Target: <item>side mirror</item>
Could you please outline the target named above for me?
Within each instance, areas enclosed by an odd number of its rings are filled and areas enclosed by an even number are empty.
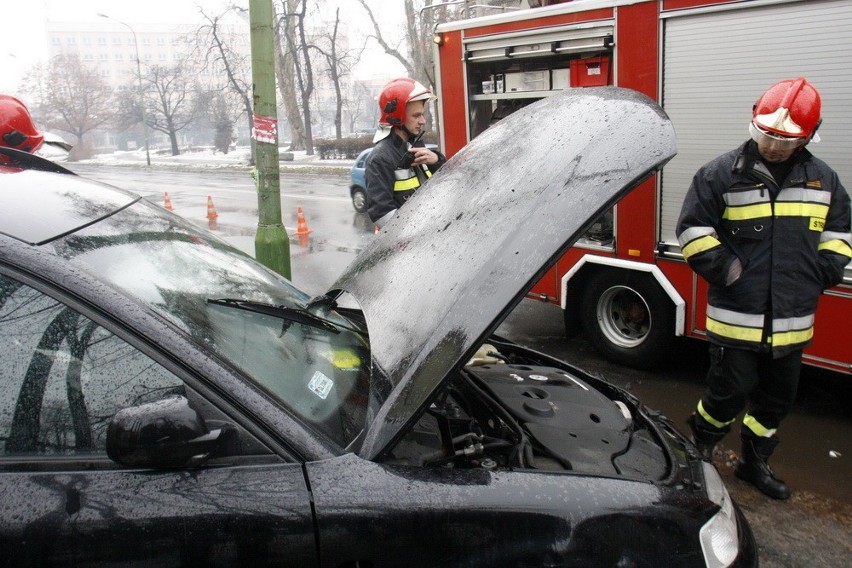
[[[181,395],[124,409],[116,413],[108,426],[106,443],[107,453],[110,459],[122,465],[130,467],[176,468],[200,465],[222,448],[233,429],[228,424],[214,430],[209,430],[203,419],[190,405],[188,399]]]

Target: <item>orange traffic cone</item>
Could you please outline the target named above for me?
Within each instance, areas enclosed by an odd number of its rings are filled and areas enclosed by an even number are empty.
[[[170,198],[168,192],[165,192],[164,197],[164,207],[166,210],[173,211],[174,209]]]
[[[297,226],[296,235],[306,235],[310,233],[310,229],[308,227],[301,207],[297,207]]]
[[[218,214],[215,207],[211,196],[208,194],[207,207],[207,219],[214,219],[218,218]]]

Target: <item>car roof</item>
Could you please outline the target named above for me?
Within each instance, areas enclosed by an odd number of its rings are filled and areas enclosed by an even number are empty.
[[[25,169],[6,164],[0,164],[0,175],[15,176],[15,183],[7,185],[0,194],[0,232],[24,242],[32,244],[42,244],[95,222],[139,200],[139,196],[117,188],[82,178],[66,171],[62,183],[57,183],[56,173],[34,169]]]

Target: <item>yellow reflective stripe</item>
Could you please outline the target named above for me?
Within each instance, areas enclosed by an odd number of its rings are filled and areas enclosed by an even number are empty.
[[[747,427],[758,437],[771,437],[776,431],[776,429],[768,429],[757,421],[754,417],[747,413],[743,419],[743,425]]]
[[[771,338],[771,344],[776,347],[791,345],[802,343],[809,341],[813,336],[813,327],[803,330],[796,330],[774,333]]]
[[[842,240],[837,239],[821,243],[818,246],[818,250],[822,251],[823,250],[834,252],[847,257],[852,257],[852,247]]]
[[[711,332],[719,336],[743,341],[760,342],[762,338],[762,329],[726,324],[713,319],[709,315],[706,319],[706,328],[708,332]]]
[[[738,221],[752,219],[763,218],[772,216],[772,206],[768,203],[761,203],[761,204],[739,207],[727,207],[722,218],[734,221]]]
[[[425,173],[427,178],[431,178],[432,177],[432,173],[428,168],[424,168]]]
[[[687,260],[694,255],[711,249],[720,246],[720,241],[714,237],[709,235],[695,240],[686,245],[682,250],[685,259]]]
[[[717,428],[723,428],[729,425],[735,421],[735,419],[725,422],[718,421],[714,418],[703,408],[703,403],[700,399],[697,406],[697,411],[707,422],[711,424]]]
[[[393,190],[396,192],[399,191],[407,191],[419,187],[420,183],[416,176],[403,180],[397,180],[395,181]]]
[[[783,216],[790,217],[794,216],[805,217],[816,217],[824,220],[828,213],[829,207],[826,205],[810,203],[794,202],[776,202],[775,207],[775,212],[776,216]]]

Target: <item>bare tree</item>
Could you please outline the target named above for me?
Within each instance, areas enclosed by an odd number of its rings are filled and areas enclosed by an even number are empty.
[[[339,42],[340,11],[338,7],[330,31],[317,37],[317,44],[312,44],[310,47],[320,53],[326,62],[328,74],[335,91],[335,111],[334,115],[335,135],[337,139],[342,138],[342,112],[345,102],[342,92],[341,82],[349,73],[354,65],[358,60],[363,49],[357,50],[346,49],[340,52]],[[324,45],[319,45],[320,41]]]
[[[386,38],[367,0],[358,0],[367,14],[372,24],[374,33],[371,37],[383,48],[386,53],[399,61],[406,70],[408,76],[427,85],[434,85],[434,68],[430,45],[431,27],[427,28],[418,20],[419,11],[415,4],[415,0],[404,0],[405,22],[405,41],[408,47],[407,53],[402,53],[398,46],[392,46]],[[432,5],[432,0],[425,0],[424,8]],[[424,10],[425,14],[430,14],[431,10]]]
[[[368,101],[372,102],[372,95],[369,88],[362,81],[356,81],[353,85],[353,94],[344,100],[344,104],[349,118],[348,131],[352,134],[355,130],[356,125],[363,112],[367,114],[366,104]],[[376,114],[376,106],[374,103],[371,107],[374,117]]]
[[[310,98],[314,88],[313,74],[305,28],[305,23],[308,0],[281,0],[277,15],[275,39],[278,51],[279,63],[276,70],[283,102],[292,134],[291,150],[303,148],[309,156],[314,154],[311,124]]]
[[[306,148],[304,122],[302,118],[296,93],[296,66],[295,62],[296,56],[291,49],[289,39],[294,33],[295,21],[285,16],[295,9],[298,0],[282,0],[280,8],[276,8],[276,22],[274,26],[274,35],[277,63],[275,70],[279,92],[291,135],[291,141],[288,150],[301,150]]]
[[[185,63],[180,62],[170,67],[156,65],[148,68],[147,72],[143,74],[143,81],[148,87],[144,95],[145,100],[148,126],[167,135],[170,140],[172,155],[180,155],[177,134],[191,124],[198,114],[198,106],[195,101],[198,90],[193,81],[187,80],[188,70]]]
[[[222,21],[230,13],[244,15],[245,9],[230,5],[222,14],[216,16],[208,15],[203,9],[199,10],[206,23],[196,31],[197,47],[202,50],[204,65],[212,68],[216,74],[224,72],[228,88],[240,100],[247,121],[248,131],[251,132],[253,125],[251,81],[251,62],[237,52],[228,40],[227,34],[222,29]],[[221,134],[226,125],[229,114],[227,110],[229,97],[217,98],[213,121],[217,134]],[[252,140],[250,166],[255,164],[255,144]],[[233,122],[229,130],[233,130]],[[227,153],[227,145],[223,151]]]
[[[51,59],[46,67],[38,66],[25,77],[24,84],[32,99],[31,105],[39,121],[47,127],[70,133],[76,138],[76,142],[68,158],[74,160],[90,156],[90,150],[84,140],[86,134],[110,121],[113,116],[113,91],[96,71],[84,65],[77,54],[62,54]]]

